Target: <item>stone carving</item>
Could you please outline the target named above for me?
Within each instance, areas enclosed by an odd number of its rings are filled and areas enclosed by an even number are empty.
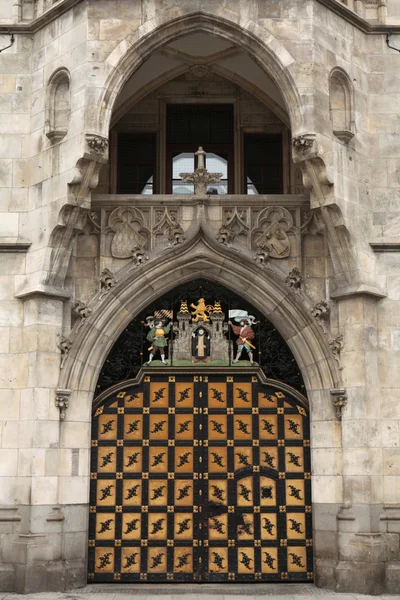
[[[105,268],[102,272],[100,277],[101,291],[101,296],[105,295],[107,293],[114,287],[118,284],[118,280],[117,280],[112,272],[107,268]]]
[[[59,341],[57,345],[60,350],[61,350],[61,358],[60,369],[63,369],[66,360],[68,356],[70,350],[72,346],[72,341],[59,334],[58,335]]]
[[[331,389],[330,391],[332,398],[332,402],[335,410],[336,418],[341,421],[342,415],[343,409],[347,406],[347,402],[348,398],[345,389]]]
[[[104,154],[107,150],[109,145],[108,139],[99,135],[95,134],[86,134],[86,140],[89,147],[94,153],[100,156]]]
[[[329,307],[326,301],[327,300],[323,300],[319,302],[311,309],[311,312],[312,316],[318,320],[328,315],[329,313]]]
[[[219,230],[217,237],[217,241],[228,246],[233,242],[236,237],[242,236],[248,236],[249,228],[246,221],[246,214],[244,210],[241,210],[236,207],[233,209],[225,211],[225,221]]]
[[[337,337],[332,339],[328,342],[333,354],[335,359],[338,363],[340,366],[340,354],[344,347],[344,336],[340,333]]]
[[[290,254],[291,247],[288,233],[294,231],[292,217],[288,210],[282,207],[268,207],[261,211],[257,221],[257,225],[253,230],[252,235],[253,245],[257,252],[256,256],[259,255],[269,258],[280,259],[287,258]]]
[[[189,183],[194,184],[194,191],[195,195],[207,195],[207,185],[213,183],[219,183],[223,175],[222,173],[209,173],[205,167],[205,160],[206,153],[201,146],[200,146],[195,154],[198,158],[198,165],[193,173],[180,173],[179,175],[184,183]]]
[[[310,311],[312,315],[316,320],[316,321],[321,327],[326,334],[327,332],[324,321],[329,314],[329,307],[326,300],[322,300],[315,305]]]
[[[149,229],[144,226],[144,218],[142,212],[133,207],[118,207],[110,215],[107,228],[104,233],[115,232],[111,244],[111,253],[114,258],[127,259],[132,257],[132,249],[137,247],[143,250],[147,246],[150,235]]]
[[[167,247],[176,246],[182,244],[185,239],[184,231],[178,221],[177,211],[166,208],[162,211],[157,211],[156,218],[156,224],[153,230],[153,234],[156,240],[161,236],[167,239],[168,242]]]
[[[289,273],[289,275],[284,279],[285,284],[292,288],[292,289],[296,290],[300,289],[301,285],[302,284],[304,280],[298,268],[294,267]]]
[[[253,257],[253,260],[262,265],[263,264],[267,261],[270,255],[269,250],[269,249],[266,244],[262,244],[257,246],[256,253]]]
[[[66,410],[68,409],[70,396],[72,391],[69,389],[57,389],[56,392],[55,404],[58,409],[59,407],[60,415],[60,420],[64,421],[66,414]]]
[[[297,136],[293,138],[292,144],[295,151],[299,153],[304,153],[311,149],[314,143],[315,139],[315,134],[303,134]]]
[[[210,72],[210,68],[206,65],[202,65],[198,64],[199,65],[193,65],[190,70],[190,71],[194,77],[198,79],[202,79],[206,77]]]
[[[86,320],[91,314],[93,310],[84,303],[80,301],[77,301],[73,310],[74,313],[80,318],[80,322],[78,326],[77,331],[78,331]]]
[[[132,250],[132,261],[134,266],[138,266],[144,263],[149,258],[146,254],[143,248],[139,246],[135,246]]]

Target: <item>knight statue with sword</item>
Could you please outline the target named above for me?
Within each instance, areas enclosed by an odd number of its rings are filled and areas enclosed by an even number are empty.
[[[244,349],[246,351],[251,365],[254,365],[253,352],[255,348],[251,341],[254,339],[255,335],[252,325],[254,324],[255,316],[249,315],[247,311],[236,309],[229,311],[229,318],[240,324],[235,326],[230,319],[228,322],[231,327],[234,334],[238,336],[237,341],[236,339],[237,351],[236,356],[233,362],[238,363]]]

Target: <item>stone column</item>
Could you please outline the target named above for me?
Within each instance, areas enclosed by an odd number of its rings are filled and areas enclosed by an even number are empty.
[[[63,319],[63,306],[65,298],[35,292],[25,296],[20,303],[23,307],[23,322],[16,341],[21,353],[18,357],[11,355],[19,371],[18,381],[23,388],[20,392],[20,420],[3,436],[2,445],[7,447],[7,452],[15,454],[15,477],[4,478],[2,482],[3,496],[14,511],[12,520],[13,534],[2,547],[2,561],[15,567],[14,590],[23,593],[33,593],[44,589],[58,591],[84,584],[86,577],[85,561],[86,531],[86,506],[83,512],[76,506],[88,502],[88,477],[89,473],[88,450],[90,442],[90,415],[85,415],[85,423],[73,421],[83,421],[82,416],[71,410],[66,414],[64,423],[60,419],[60,411],[55,400],[60,370],[60,351],[58,345]],[[9,374],[14,366],[9,366]]]
[[[385,439],[384,424],[381,420],[382,396],[378,367],[378,322],[377,299],[369,295],[356,295],[340,299],[338,306],[338,322],[345,344],[341,356],[343,379],[347,394],[347,407],[343,410],[342,421],[343,485],[343,503],[337,515],[339,560],[336,570],[336,589],[368,594],[384,593],[386,563],[388,559],[388,540],[380,533],[379,516],[382,511],[384,480],[383,460]]]

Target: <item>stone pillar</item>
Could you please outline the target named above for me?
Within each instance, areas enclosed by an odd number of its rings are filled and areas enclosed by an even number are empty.
[[[7,445],[7,452],[15,453],[16,475],[2,480],[3,496],[11,505],[0,510],[0,532],[5,526],[12,534],[2,548],[2,562],[10,567],[0,573],[3,580],[11,577],[11,567],[15,569],[14,592],[31,593],[43,590],[60,591],[84,584],[86,578],[85,557],[86,552],[88,487],[89,471],[90,414],[81,415],[74,401],[74,409],[68,408],[63,422],[60,418],[60,409],[56,404],[56,392],[60,371],[60,353],[58,342],[63,320],[65,293],[63,297],[33,292],[23,297],[23,324],[14,343],[18,343],[21,353],[16,363],[20,370],[18,381],[23,387],[20,392],[20,420],[1,442]],[[84,509],[80,510],[79,504],[84,505]],[[6,526],[4,514],[8,517]]]
[[[347,406],[342,412],[343,504],[338,512],[338,564],[336,570],[336,590],[369,594],[384,593],[386,564],[388,560],[388,540],[379,532],[379,515],[382,510],[384,482],[383,459],[385,438],[381,416],[381,404],[382,394],[378,366],[378,323],[376,298],[366,294],[340,298],[338,306],[338,326],[344,337],[344,348],[341,354],[343,381],[348,400]]]

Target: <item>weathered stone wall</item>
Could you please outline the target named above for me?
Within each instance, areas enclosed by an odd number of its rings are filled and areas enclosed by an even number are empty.
[[[67,589],[85,583],[91,403],[97,371],[120,331],[149,298],[149,276],[161,276],[161,249],[150,255],[148,265],[128,275],[129,265],[117,264],[107,251],[101,211],[92,197],[101,165],[108,161],[106,144],[114,101],[133,71],[160,44],[197,30],[224,37],[246,49],[270,73],[286,102],[294,140],[293,161],[302,169],[313,215],[301,215],[293,240],[300,239],[287,260],[270,259],[264,267],[252,259],[256,248],[233,241],[236,251],[215,239],[225,215],[215,207],[213,224],[207,234],[216,246],[200,260],[220,266],[219,277],[230,280],[222,265],[231,263],[246,295],[245,269],[254,271],[254,295],[261,289],[265,309],[293,349],[307,381],[311,399],[314,520],[317,583],[344,590],[365,592],[394,591],[399,587],[399,535],[400,445],[399,378],[399,209],[398,78],[400,54],[386,46],[386,30],[370,32],[317,0],[291,0],[287,2],[235,0],[222,5],[212,0],[165,1],[151,0],[92,0],[49,3],[23,3],[22,23],[9,1],[2,1],[0,24],[16,23],[15,43],[0,55],[0,245],[2,268],[0,278],[0,490],[0,586],[6,590]],[[350,97],[349,129],[334,135],[330,112],[329,75],[336,66],[348,74]],[[92,314],[78,331],[71,311],[76,299],[89,303],[98,290],[102,268],[122,269],[110,298],[91,304]],[[293,266],[299,266],[304,279],[303,291],[296,293],[282,282]],[[62,422],[54,399],[58,388],[71,389],[70,403]],[[182,263],[179,244],[169,255],[179,278],[197,275]],[[60,334],[75,341],[60,373]],[[325,298],[331,311],[316,323],[309,310]],[[337,419],[329,389],[337,389],[334,398],[348,397],[341,421]],[[340,335],[345,338],[339,365],[327,343]],[[388,0],[387,22],[394,26],[400,14],[399,2]],[[29,20],[42,15],[45,8],[50,16],[29,30]],[[0,30],[0,49],[11,42],[5,27]],[[189,241],[190,213],[186,212],[181,225]],[[374,7],[367,3],[365,17],[375,21]],[[87,216],[92,208],[98,211],[98,221]],[[390,42],[400,46],[398,32]],[[232,208],[241,204],[232,197]]]

